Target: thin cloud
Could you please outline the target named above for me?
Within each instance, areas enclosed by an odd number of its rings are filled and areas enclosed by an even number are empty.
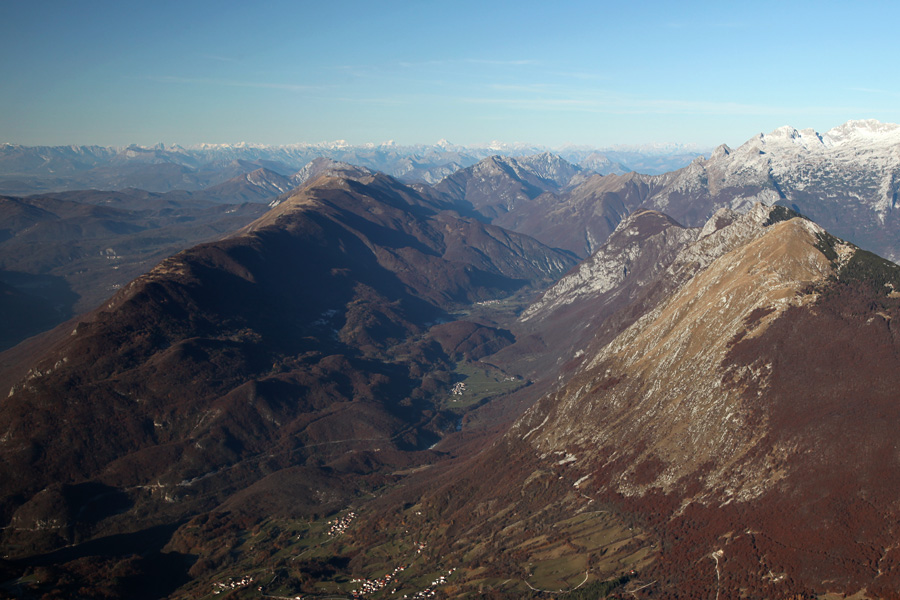
[[[564,77],[574,79],[587,81],[608,80],[608,76],[601,75],[597,73],[589,72],[558,71],[554,74],[560,77]]]
[[[530,110],[557,111],[562,110],[592,113],[619,114],[677,114],[756,115],[780,115],[786,111],[783,107],[722,102],[629,98],[613,96],[607,96],[602,98],[536,98],[516,99],[489,97],[471,97],[459,98],[461,102],[473,104],[501,105],[511,108]]]
[[[717,22],[685,21],[672,21],[664,24],[665,27],[671,29],[701,29],[705,30],[716,29],[739,29],[748,27],[746,23],[736,22]]]
[[[854,91],[873,94],[883,95],[895,97],[900,97],[900,92],[874,88],[858,87],[852,87],[847,89],[850,91]]]
[[[587,112],[601,112],[596,104],[592,101],[576,99],[520,99],[477,97],[458,98],[460,102],[472,104],[500,105],[512,108],[516,108],[530,110],[544,110],[548,111],[569,110],[577,110]]]
[[[644,99],[637,102],[633,112],[637,113],[676,114],[707,114],[730,115],[779,115],[786,111],[783,107],[747,104],[731,102],[724,102],[671,100],[667,99],[649,100]]]
[[[480,59],[466,59],[465,62],[472,64],[483,64],[497,66],[538,66],[544,63],[541,61],[528,59],[516,60],[502,60]]]
[[[534,84],[490,84],[488,87],[493,90],[500,91],[518,92],[527,93],[546,93],[552,91],[553,86],[549,84],[536,83]]]
[[[414,103],[409,96],[383,97],[363,97],[341,96],[336,96],[330,99],[336,102],[351,103],[369,105],[395,106],[408,105]]]
[[[396,64],[404,68],[421,68],[425,67],[429,68],[441,66],[476,65],[482,65],[506,67],[515,66],[540,66],[544,62],[531,59],[504,60],[473,58],[468,58],[466,59],[440,59],[424,61],[402,61]]]
[[[240,63],[243,61],[238,58],[220,55],[212,54],[203,54],[202,57],[206,59],[215,61],[220,62],[224,62],[234,64]]]
[[[144,78],[161,83],[168,83],[233,87],[264,89],[271,89],[298,92],[313,91],[320,91],[324,89],[323,86],[315,86],[290,84],[217,79],[205,78],[193,78],[169,76],[153,76]]]

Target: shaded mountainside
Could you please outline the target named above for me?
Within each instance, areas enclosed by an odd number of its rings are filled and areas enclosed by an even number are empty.
[[[472,212],[492,222],[501,216],[527,207],[537,197],[547,191],[557,191],[566,187],[581,173],[580,169],[553,155],[543,154],[519,159],[509,157],[493,156],[485,159],[472,166],[458,171],[436,184],[433,188]]]
[[[181,193],[158,194],[137,190],[106,192],[88,190],[24,198],[0,198],[0,282],[13,288],[10,293],[36,299],[32,306],[16,306],[8,293],[7,318],[14,322],[14,327],[3,328],[5,348],[96,306],[125,284],[164,258],[194,244],[233,232],[262,215],[268,209],[262,204],[219,204],[207,200],[214,195]]]
[[[222,202],[226,202],[231,204],[251,202],[268,203],[272,198],[288,192],[298,186],[300,182],[296,182],[294,177],[287,177],[265,168],[259,168],[252,171],[238,175],[222,183],[191,194],[192,198]]]
[[[499,225],[529,234],[549,245],[569,250],[579,256],[588,256],[608,238],[623,219],[643,205],[660,186],[656,178],[635,173],[623,175],[592,176],[573,188],[557,193],[549,192],[538,197],[527,211],[523,210],[514,215],[505,215],[494,222]]]
[[[502,561],[488,558],[513,550],[498,533],[536,528],[539,513],[555,524],[599,509],[629,520],[645,541],[651,559],[628,589],[645,598],[745,597],[750,598],[820,597],[827,592],[850,595],[868,590],[867,598],[896,598],[900,580],[900,554],[896,548],[900,462],[893,431],[900,419],[896,393],[900,340],[893,324],[900,315],[900,268],[829,235],[816,225],[784,210],[758,207],[723,226],[709,226],[668,265],[665,276],[682,282],[602,347],[586,345],[582,363],[563,384],[528,411],[498,443],[457,473],[456,482],[425,496],[427,506],[452,526],[455,538],[488,539],[480,559],[502,572]],[[518,545],[519,562],[541,560],[540,554]],[[509,466],[502,478],[483,483],[498,463]],[[600,555],[604,546],[584,545],[583,555]],[[564,530],[558,525],[544,536],[548,544]],[[486,508],[504,518],[479,519]],[[569,588],[580,581],[570,570]]]
[[[548,245],[569,251],[578,256],[587,256],[614,231],[620,221],[643,203],[659,186],[655,177],[637,174],[600,176],[579,169],[552,155],[545,154],[518,159],[491,157],[451,175],[434,186],[434,190],[454,202],[461,210],[499,226],[532,236]]]
[[[92,308],[109,297],[121,286],[147,271],[162,259],[197,243],[221,238],[236,231],[261,215],[314,175],[327,173],[351,176],[371,173],[366,170],[323,159],[312,163],[290,178],[264,168],[258,168],[202,190],[158,193],[132,188],[119,191],[80,190],[17,198],[0,196],[0,281],[13,289],[6,296],[10,326],[3,328],[0,349],[6,348]],[[34,297],[35,304],[30,308],[23,301]],[[254,166],[241,163],[236,167]]]
[[[453,320],[448,311],[459,304],[505,296],[537,283],[552,281],[572,265],[571,259],[528,238],[446,212],[416,192],[381,174],[355,180],[323,177],[299,191],[234,237],[180,252],[121,289],[111,300],[83,318],[14,385],[0,407],[0,474],[3,484],[4,555],[19,557],[92,538],[170,524],[214,507],[231,497],[236,505],[255,502],[254,485],[297,491],[271,500],[273,512],[300,514],[332,511],[350,493],[376,483],[384,470],[433,459],[424,449],[453,427],[457,418],[436,402],[451,384],[448,373],[456,361],[484,355],[511,342],[509,332],[472,325],[428,331],[436,322]]]

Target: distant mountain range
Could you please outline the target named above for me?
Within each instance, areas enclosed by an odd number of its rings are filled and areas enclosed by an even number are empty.
[[[602,176],[581,171],[577,179],[568,172],[555,180],[521,174],[521,170],[488,168],[486,161],[456,173],[435,187],[450,192],[465,188],[471,199],[474,210],[492,222],[533,236],[547,244],[586,256],[603,243],[625,217],[637,209],[660,210],[684,225],[700,226],[722,206],[744,212],[756,202],[789,206],[856,244],[894,260],[900,257],[900,225],[897,198],[900,187],[900,126],[869,121],[851,121],[824,134],[784,127],[753,138],[734,150],[722,145],[708,158],[699,157],[682,169],[659,175],[637,174]]]
[[[353,146],[342,142],[283,146],[208,144],[189,147],[156,145],[151,147],[132,146],[122,147],[80,146],[32,147],[9,144],[0,145],[0,194],[25,195],[81,189],[119,190],[131,187],[157,192],[176,190],[197,191],[258,168],[264,168],[284,176],[290,176],[317,158],[326,158],[386,173],[406,182],[435,183],[458,170],[493,155],[525,156],[547,152],[546,148],[521,144],[514,145],[497,143],[486,146],[457,146],[443,141],[435,145],[400,146],[392,144]],[[583,168],[600,173],[624,173],[633,170],[645,173],[662,173],[682,167],[707,150],[688,146],[667,145],[602,150],[578,147],[556,149],[556,154],[575,164],[582,163]]]
[[[900,257],[895,205],[900,167],[900,126],[855,120],[823,134],[783,128],[663,174],[598,174],[552,153],[483,157],[432,184],[405,182],[370,167],[321,156],[287,173],[253,162],[226,163],[240,173],[195,191],[77,191],[2,198],[0,295],[10,329],[30,318],[42,332],[0,353],[0,591],[14,597],[198,598],[220,591],[242,596],[517,598],[894,598],[900,586],[898,409],[900,266],[870,251]],[[70,318],[77,284],[86,298],[127,268],[131,274],[91,310]],[[165,166],[169,148],[127,151]],[[211,172],[198,164],[183,166],[192,177]]]
[[[271,169],[279,158],[300,161],[302,152],[323,149],[348,155],[363,151],[386,160],[412,151],[456,152],[461,149],[445,142],[429,149],[390,146],[355,148],[340,144],[270,148],[254,146],[205,146],[192,150],[166,147],[115,149],[92,147],[26,148],[5,145],[1,164],[36,174],[84,176],[114,178],[114,188],[141,181],[152,191],[155,175],[167,175],[162,186],[202,187],[194,191],[149,192],[127,187],[114,194],[79,191],[4,199],[7,225],[0,241],[0,282],[11,287],[9,315],[28,306],[22,319],[12,316],[2,339],[4,347],[99,303],[110,290],[145,271],[167,254],[236,229],[262,213],[264,207],[213,208],[214,204],[278,203],[277,198],[321,174],[369,168],[320,156],[287,174]],[[646,209],[662,211],[684,225],[699,226],[721,206],[743,211],[755,201],[786,206],[811,218],[842,237],[893,260],[900,256],[900,226],[895,208],[900,179],[899,126],[869,121],[851,121],[824,134],[785,128],[753,138],[734,151],[722,145],[708,158],[696,158],[685,168],[659,175],[633,173],[601,175],[548,152],[516,157],[491,156],[449,174],[431,187],[418,183],[420,193],[441,195],[462,213],[529,236],[583,258],[601,245],[629,213]],[[74,208],[70,218],[60,204],[70,199],[96,208]],[[40,219],[54,221],[54,228],[70,227],[69,233],[60,234],[46,224],[31,228]],[[227,216],[226,220],[205,230],[207,220]],[[91,267],[81,264],[87,256],[100,263]],[[99,228],[89,224],[88,219],[103,220]],[[183,233],[175,233],[175,223],[184,224]],[[231,177],[218,183],[209,182],[226,175]]]

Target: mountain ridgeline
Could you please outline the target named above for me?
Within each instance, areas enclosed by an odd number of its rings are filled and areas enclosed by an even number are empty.
[[[133,187],[160,193],[176,190],[199,191],[259,169],[288,179],[311,162],[323,159],[350,164],[385,173],[408,183],[434,184],[459,170],[494,155],[527,158],[547,151],[533,145],[496,143],[479,146],[459,146],[443,140],[433,145],[404,146],[391,143],[380,144],[352,145],[342,142],[272,146],[253,144],[204,144],[188,147],[163,145],[118,147],[84,146],[31,147],[0,143],[0,194],[29,195],[80,189],[112,190]],[[678,169],[689,163],[700,152],[689,147],[669,145],[603,150],[581,147],[563,147],[556,152],[568,162],[600,174],[623,174],[633,170],[645,173],[662,173]]]
[[[783,128],[675,171],[600,175],[550,154],[491,156],[457,169],[435,185],[405,184],[388,175],[324,157],[289,175],[252,163],[228,181],[191,192],[65,192],[3,201],[10,218],[0,247],[17,288],[1,280],[5,302],[38,322],[46,311],[70,312],[22,298],[60,280],[92,289],[44,238],[91,239],[82,255],[100,255],[109,239],[124,248],[144,236],[165,238],[186,215],[209,228],[192,240],[147,241],[141,261],[180,244],[183,248],[149,269],[133,258],[128,277],[96,308],[0,354],[0,584],[13,597],[900,598],[900,267],[877,255],[900,256],[894,203],[900,126],[854,121],[823,134]]]
[[[896,201],[900,187],[899,126],[871,121],[851,121],[824,134],[785,127],[754,138],[734,150],[722,145],[707,158],[699,157],[682,169],[659,175],[633,173],[602,176],[585,170],[574,174],[557,166],[552,177],[532,169],[529,176],[520,175],[522,162],[509,159],[489,159],[451,176],[435,187],[459,199],[465,199],[479,215],[491,222],[530,235],[551,246],[568,250],[583,258],[598,248],[626,216],[639,209],[659,210],[685,226],[700,227],[720,207],[746,212],[755,202],[782,205],[807,216],[835,234],[892,260],[900,256],[900,242]]]
[[[12,388],[2,405],[4,510],[7,547],[20,554],[134,526],[136,519],[148,526],[190,514],[266,477],[329,478],[289,471],[310,464],[329,474],[370,472],[381,462],[406,464],[401,450],[424,449],[453,425],[453,416],[443,413],[431,397],[446,385],[450,359],[426,333],[433,324],[448,320],[453,306],[507,296],[526,286],[555,279],[573,264],[570,258],[531,239],[449,213],[388,177],[373,175],[356,180],[325,177],[290,196],[262,218],[226,241],[201,245],[167,259],[72,326],[71,331]],[[74,518],[96,500],[72,491],[94,485],[129,508],[115,504],[99,528]],[[442,337],[461,335],[507,343],[501,331],[472,324],[460,335],[443,328]]]

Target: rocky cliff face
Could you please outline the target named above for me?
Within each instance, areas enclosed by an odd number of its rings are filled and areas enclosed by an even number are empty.
[[[808,220],[796,219],[764,227],[769,211],[760,206],[727,227],[714,232],[683,249],[671,269],[670,277],[689,268],[694,273],[671,297],[638,320],[587,362],[542,427],[525,420],[516,427],[542,454],[555,446],[597,448],[598,456],[578,458],[592,463],[613,449],[620,456],[629,455],[629,467],[612,486],[621,494],[641,494],[654,487],[666,493],[683,487],[685,478],[696,478],[702,466],[704,490],[748,500],[778,480],[764,469],[771,456],[751,468],[744,456],[753,450],[759,433],[747,426],[756,397],[748,397],[745,385],[727,385],[734,381],[754,381],[754,394],[764,395],[769,366],[762,365],[758,370],[733,371],[725,360],[732,342],[739,336],[758,336],[788,308],[813,304],[816,294],[806,291],[832,274],[831,264],[816,246],[822,230]],[[653,463],[659,471],[650,479],[632,476],[641,464]]]
[[[547,318],[560,312],[565,306],[584,302],[586,298],[600,296],[614,291],[620,292],[629,278],[640,277],[638,286],[643,287],[658,271],[666,266],[683,246],[696,238],[700,231],[684,228],[664,214],[652,211],[637,211],[622,221],[604,245],[544,293],[541,298],[523,312],[522,319],[528,321],[537,318]]]
[[[668,285],[661,277],[683,247],[699,236],[700,228],[684,228],[666,215],[652,211],[638,211],[623,221],[606,242],[592,255],[568,273],[521,313],[519,320],[521,330],[542,341],[541,350],[532,359],[538,371],[563,368],[560,376],[564,378],[575,363],[583,361],[588,348],[597,347],[609,341],[636,318],[639,312],[628,308],[656,301],[655,296],[667,293]],[[503,355],[526,352],[519,344],[507,349]]]

